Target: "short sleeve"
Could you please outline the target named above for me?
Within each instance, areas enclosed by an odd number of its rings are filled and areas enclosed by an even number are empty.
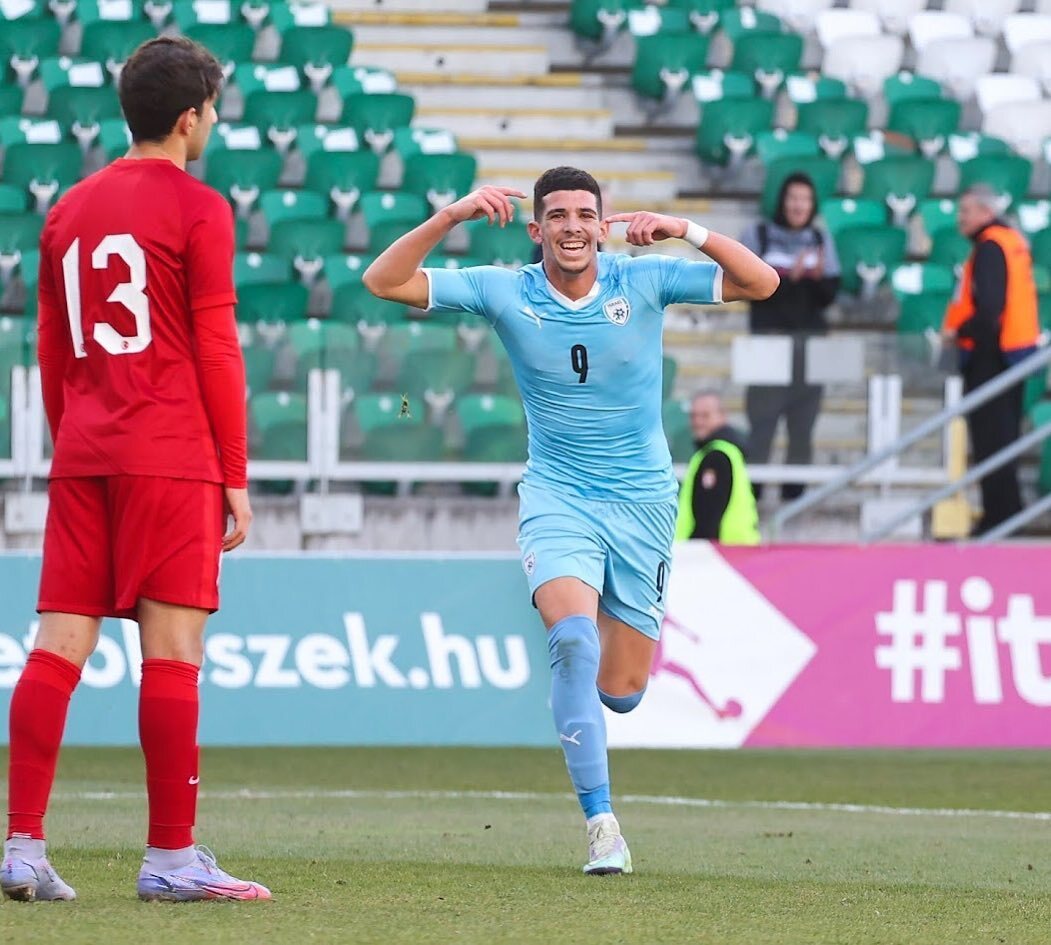
[[[494,266],[480,266],[460,269],[422,269],[429,281],[428,311],[443,312],[466,312],[484,317],[494,323],[503,307],[507,287],[516,276],[513,272]]]
[[[723,269],[716,263],[707,261],[697,262],[675,257],[661,257],[660,274],[661,278],[660,291],[661,304],[666,305],[684,302],[702,304],[722,303]]]
[[[235,304],[237,299],[233,279],[233,267],[235,240],[232,208],[223,198],[216,194],[213,199],[202,201],[201,209],[191,224],[187,237],[186,254],[187,279],[191,310],[195,310]]]

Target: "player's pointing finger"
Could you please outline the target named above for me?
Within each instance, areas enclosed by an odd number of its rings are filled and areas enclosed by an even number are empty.
[[[619,213],[608,216],[602,221],[607,224],[620,222],[629,223],[633,222],[638,214],[638,212],[630,212],[628,213]]]

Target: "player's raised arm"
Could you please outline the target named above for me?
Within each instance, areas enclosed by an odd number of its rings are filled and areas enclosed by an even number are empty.
[[[524,198],[526,194],[516,189],[491,186],[484,186],[445,208],[396,241],[380,254],[364,273],[363,282],[367,289],[378,297],[420,308],[426,308],[429,300],[429,283],[421,268],[424,259],[457,224],[486,217],[490,224],[504,226],[513,219],[515,209],[510,197]]]
[[[646,246],[670,238],[684,239],[707,255],[723,269],[722,301],[757,300],[768,298],[779,286],[779,277],[775,270],[754,253],[736,240],[708,229],[685,219],[646,211],[610,215],[604,223],[628,223],[626,238],[631,245]]]

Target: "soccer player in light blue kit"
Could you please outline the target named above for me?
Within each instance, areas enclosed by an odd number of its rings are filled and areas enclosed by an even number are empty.
[[[779,284],[775,271],[738,242],[680,218],[647,212],[617,214],[603,219],[599,186],[589,173],[561,166],[546,172],[536,181],[530,235],[543,249],[543,262],[514,271],[488,266],[453,270],[420,268],[423,261],[456,224],[484,217],[502,226],[513,218],[515,190],[486,186],[449,206],[391,245],[365,272],[364,283],[377,296],[433,311],[467,311],[488,319],[510,355],[528,421],[528,461],[521,486],[519,543],[532,597],[546,627],[552,672],[551,705],[569,773],[588,824],[589,857],[585,874],[631,873],[631,858],[611,805],[603,703],[615,712],[631,712],[643,697],[663,617],[676,515],[677,486],[662,425],[662,324],[665,305],[682,302],[707,303],[768,297]],[[672,237],[687,240],[714,260],[700,263],[661,255],[626,256],[598,252],[612,223],[628,223],[627,242],[643,247]]]

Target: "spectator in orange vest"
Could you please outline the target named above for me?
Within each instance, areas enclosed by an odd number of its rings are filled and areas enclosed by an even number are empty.
[[[974,250],[964,264],[955,297],[946,314],[943,329],[944,338],[957,346],[966,392],[972,391],[1036,350],[1039,331],[1036,294],[1030,250],[1023,236],[998,219],[998,197],[991,188],[981,185],[970,188],[960,199],[957,219],[960,232],[974,242]],[[970,413],[968,418],[973,460],[977,464],[1015,441],[1020,435],[1023,389],[1020,383]],[[1013,516],[1022,509],[1016,461],[1011,461],[981,480],[983,514],[973,533],[980,534]]]

